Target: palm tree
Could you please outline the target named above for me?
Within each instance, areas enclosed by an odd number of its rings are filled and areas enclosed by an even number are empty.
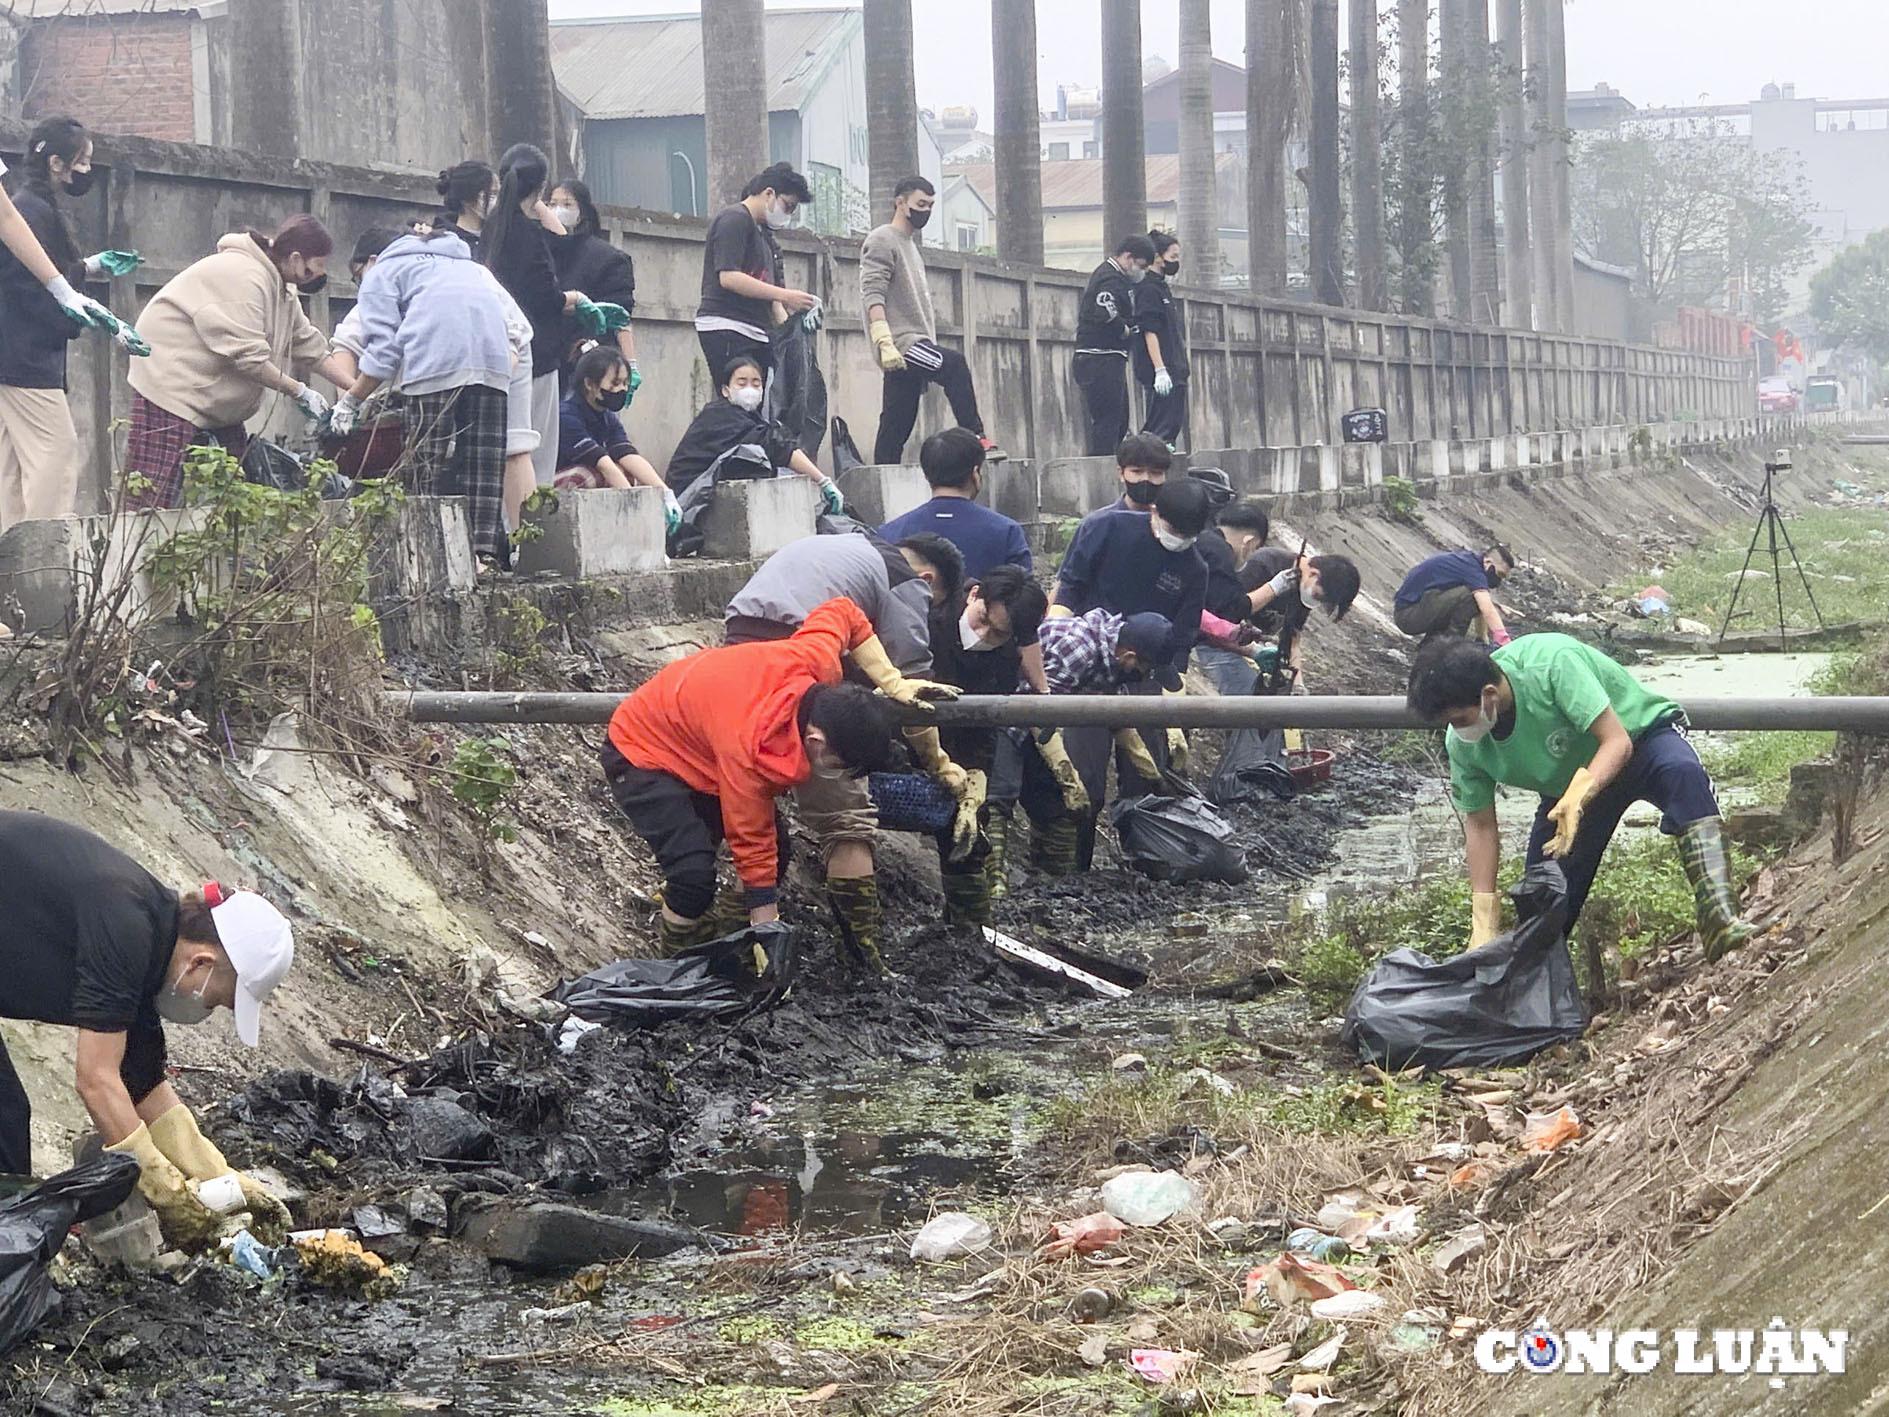
[[[1555,299],[1558,327],[1565,332],[1574,328],[1573,259],[1570,152],[1568,136],[1565,16],[1563,0],[1548,0],[1548,77],[1551,86],[1547,110],[1551,141],[1553,190]]]
[[[1469,163],[1468,209],[1471,275],[1469,320],[1493,324],[1500,321],[1499,280],[1500,255],[1495,208],[1495,130],[1479,118],[1490,110],[1498,86],[1489,27],[1488,0],[1465,0],[1465,47],[1470,67],[1468,93],[1479,117]]]
[[[1557,294],[1556,227],[1558,218],[1554,171],[1555,155],[1550,114],[1549,41],[1549,0],[1525,0],[1525,26],[1529,121],[1532,143],[1530,154],[1530,223],[1532,236],[1533,274],[1537,328],[1551,331],[1563,329]]]
[[[1470,230],[1470,174],[1462,161],[1448,161],[1442,173],[1445,234],[1450,280],[1450,314],[1463,321],[1472,318],[1473,281]],[[1439,7],[1441,90],[1437,98],[1435,122],[1441,123],[1444,115],[1461,102],[1469,80],[1466,12],[1468,0],[1441,0]]]
[[[1220,282],[1219,222],[1215,164],[1210,0],[1180,0],[1180,232],[1192,283],[1213,286]]]
[[[1349,0],[1353,228],[1356,249],[1357,303],[1366,310],[1385,310],[1388,305],[1380,99],[1378,0]]]
[[[1286,151],[1295,106],[1293,78],[1297,70],[1287,41],[1286,0],[1247,0],[1245,13],[1247,76],[1249,283],[1254,293],[1278,295],[1286,292],[1288,275]]]
[[[1523,37],[1522,0],[1498,0],[1498,33],[1503,91],[1500,122],[1506,324],[1519,328],[1532,328],[1534,319],[1528,161],[1530,143],[1523,87]]]
[[[495,156],[516,143],[531,143],[551,153],[557,153],[558,110],[549,41],[549,24],[546,0],[508,0],[486,6],[486,49],[488,68],[488,122]]]
[[[1431,176],[1428,149],[1430,124],[1429,61],[1429,0],[1398,0],[1400,168],[1399,246],[1402,257],[1401,282],[1402,305],[1407,313],[1426,316],[1434,313],[1434,288],[1427,255],[1433,234]]]
[[[705,117],[707,205],[710,212],[737,199],[749,179],[769,163],[764,15],[763,0],[701,0],[705,89]]]
[[[863,34],[865,53],[870,203],[869,226],[889,218],[897,181],[918,172],[917,107],[915,91],[911,0],[863,0]]]
[[[1343,191],[1338,74],[1339,0],[1311,0],[1309,35],[1309,60],[1311,77],[1310,202],[1308,274],[1314,298],[1324,305],[1344,304]]]
[[[1102,0],[1103,101],[1102,140],[1104,245],[1111,246],[1123,237],[1146,230],[1147,216],[1140,10],[1140,0]]]
[[[1044,259],[1035,0],[992,0],[992,29],[995,100],[994,127],[997,240],[999,253],[1004,260],[1040,266]]]

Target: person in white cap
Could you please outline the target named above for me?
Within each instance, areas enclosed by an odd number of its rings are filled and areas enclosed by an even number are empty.
[[[140,1187],[171,1244],[197,1245],[213,1237],[222,1222],[192,1186],[233,1172],[166,1079],[163,1023],[199,1024],[220,1006],[233,1010],[238,1036],[251,1047],[258,1041],[261,1008],[293,964],[293,929],[278,909],[256,894],[211,885],[182,894],[166,886],[123,853],[81,827],[34,812],[0,811],[0,954],[0,1016],[76,1028],[76,1089],[107,1150],[132,1155],[141,1165]],[[0,1172],[30,1172],[30,1102],[4,1050],[0,1046]],[[256,1234],[267,1243],[278,1243],[290,1220],[286,1208],[251,1177],[235,1173]]]

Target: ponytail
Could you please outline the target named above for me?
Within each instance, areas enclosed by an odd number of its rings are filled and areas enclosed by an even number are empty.
[[[52,177],[50,163],[54,156],[69,164],[83,153],[90,139],[85,126],[76,119],[66,116],[54,116],[40,121],[30,133],[26,147],[26,189],[41,198],[52,208],[57,227],[46,254],[62,271],[78,262],[80,257],[68,223],[59,203],[59,193]]]
[[[514,227],[526,222],[520,205],[528,197],[541,191],[550,176],[549,159],[542,150],[530,144],[517,144],[504,153],[499,166],[500,188],[497,200],[482,232],[481,257],[489,269],[497,263]]]
[[[481,160],[471,159],[439,172],[436,189],[442,200],[444,211],[450,216],[461,215],[467,204],[483,197],[489,189],[496,174],[490,165]]]
[[[311,214],[299,213],[286,217],[272,236],[266,236],[251,227],[247,234],[271,259],[279,269],[284,269],[290,256],[301,254],[306,261],[328,256],[333,252],[332,236],[320,220]]]

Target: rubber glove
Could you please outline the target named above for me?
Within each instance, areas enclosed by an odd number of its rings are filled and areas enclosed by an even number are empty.
[[[113,315],[111,332],[115,343],[129,354],[136,357],[147,357],[151,355],[152,349],[148,342],[140,335],[132,325],[119,321]]]
[[[1254,652],[1253,661],[1261,673],[1272,674],[1278,666],[1279,652],[1277,644],[1261,645]]]
[[[965,773],[966,782],[952,826],[952,842],[949,858],[953,863],[965,860],[974,851],[980,832],[980,813],[987,797],[987,777],[982,770],[973,769]]]
[[[819,332],[823,328],[824,322],[823,304],[816,299],[815,303],[801,315],[801,320],[804,330],[810,334]]]
[[[62,274],[46,283],[44,287],[53,297],[67,317],[81,325],[115,334],[119,325],[115,316],[101,303],[76,291]]]
[[[942,748],[939,732],[936,727],[905,728],[905,737],[921,767],[930,775],[940,781],[952,795],[962,801],[966,791],[968,776],[967,772],[949,758]]]
[[[878,690],[890,700],[903,706],[925,708],[930,700],[956,699],[961,692],[957,687],[924,679],[906,677],[893,666],[879,638],[875,634],[848,653],[852,661]]]
[[[84,268],[88,277],[96,278],[102,275],[121,276],[129,274],[143,264],[143,257],[135,250],[114,250],[100,251],[84,260]]]
[[[1559,858],[1570,852],[1576,840],[1585,807],[1597,790],[1597,785],[1586,767],[1577,768],[1565,792],[1547,814],[1548,819],[1556,824],[1556,831],[1543,848],[1543,854],[1550,858]]]
[[[1497,647],[1502,647],[1507,645],[1511,642],[1512,636],[1505,626],[1504,628],[1490,631],[1490,638]]]
[[[674,534],[682,525],[683,517],[679,502],[672,489],[664,488],[663,492],[666,529],[669,534]]]
[[[907,369],[907,362],[897,348],[887,321],[882,318],[871,322],[868,329],[869,336],[874,346],[881,369],[886,372],[897,372]]]
[[[336,437],[347,437],[354,431],[360,406],[359,401],[350,393],[343,393],[333,406],[329,413],[328,431]]]
[[[1126,755],[1133,770],[1146,780],[1158,783],[1161,779],[1160,770],[1137,730],[1132,728],[1122,728],[1115,732],[1115,742]]]
[[[140,1166],[138,1189],[157,1215],[165,1241],[178,1248],[199,1248],[216,1238],[224,1219],[204,1206],[188,1188],[183,1172],[159,1150],[147,1125],[142,1124],[119,1143],[105,1147],[105,1151],[132,1156]]]
[[[1074,612],[1068,607],[1058,604],[1052,604],[1047,611],[1046,618],[1073,618]]]
[[[592,338],[601,338],[606,329],[606,319],[602,307],[586,298],[579,298],[572,309],[572,314],[580,330]]]
[[[1037,743],[1038,752],[1061,790],[1065,809],[1072,814],[1081,815],[1090,810],[1091,800],[1079,773],[1068,754],[1059,729]]]
[[[179,1103],[149,1124],[148,1131],[155,1146],[189,1181],[204,1182],[234,1170],[217,1147],[203,1136],[189,1107]],[[257,1181],[243,1172],[235,1172],[243,1192],[245,1209],[250,1212],[252,1233],[267,1246],[285,1243],[292,1220],[286,1206]]]
[[[628,326],[630,322],[629,311],[621,305],[613,302],[593,302],[593,307],[601,316],[603,323],[603,335],[612,334]]]
[[[1473,949],[1496,937],[1501,931],[1501,913],[1499,896],[1493,892],[1472,892],[1472,925],[1469,943],[1469,948]]]
[[[845,502],[835,482],[830,478],[823,478],[819,484],[819,490],[823,503],[825,513],[832,516],[844,516]]]
[[[1296,567],[1289,567],[1275,575],[1267,584],[1276,599],[1282,599],[1298,585],[1299,575]]]
[[[1174,389],[1173,379],[1165,367],[1157,367],[1154,373],[1153,387],[1156,395],[1164,398],[1170,396]]]
[[[330,413],[330,405],[323,395],[305,383],[293,397],[295,403],[311,422],[319,422],[325,414]]]
[[[638,363],[632,358],[629,362],[629,377],[628,390],[632,398],[642,385],[643,380]]]

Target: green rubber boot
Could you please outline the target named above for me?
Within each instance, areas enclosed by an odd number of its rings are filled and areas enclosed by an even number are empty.
[[[1746,943],[1756,931],[1750,924],[1740,919],[1729,846],[1724,834],[1722,819],[1716,817],[1698,820],[1684,827],[1677,840],[1682,867],[1693,889],[1698,926],[1708,961],[1716,961]]]
[[[1046,821],[1032,821],[1031,864],[1050,877],[1064,877],[1075,874],[1079,867],[1079,846],[1080,826],[1076,819],[1065,816]]]
[[[713,932],[708,938],[718,939],[741,930],[749,924],[745,889],[737,883],[721,885],[705,919],[713,925]]]
[[[983,869],[970,872],[943,872],[941,879],[945,903],[945,922],[955,928],[981,928],[991,923],[991,888],[989,879]]]
[[[842,953],[851,964],[882,974],[887,973],[879,948],[882,919],[879,890],[875,876],[830,878],[827,883],[828,895],[838,924]]]
[[[673,957],[688,949],[719,937],[711,912],[697,919],[676,923],[670,921],[666,915],[659,915],[658,947],[663,957]]]
[[[984,828],[989,848],[985,864],[985,876],[988,884],[987,905],[1003,899],[1008,894],[1007,856],[1012,820],[1009,812],[992,809]]]

